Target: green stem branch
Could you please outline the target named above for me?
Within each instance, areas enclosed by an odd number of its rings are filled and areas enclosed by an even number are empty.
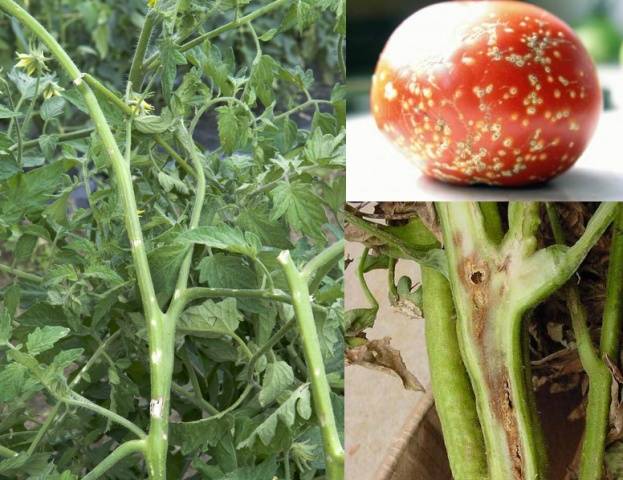
[[[502,228],[501,220],[498,206],[496,202],[481,202],[480,207],[484,221],[484,225],[490,240],[495,244],[499,244],[502,240],[504,235]]]
[[[579,320],[584,329],[575,335],[581,334],[577,339],[578,349],[589,378],[589,388],[586,415],[586,424],[580,459],[579,480],[600,480],[603,475],[604,457],[610,409],[612,376],[605,361],[606,356],[616,362],[618,358],[621,331],[623,284],[623,208],[619,204],[614,223],[607,278],[606,299],[603,313],[600,346],[600,357],[596,358],[591,338],[586,327],[586,314],[583,309],[579,311],[580,315],[574,315],[572,310],[572,318],[580,316]],[[591,352],[590,362],[585,363],[586,354],[582,355],[582,348]],[[575,304],[579,304],[579,299],[576,294]]]
[[[230,297],[239,298],[251,298],[264,299],[291,304],[293,303],[293,298],[278,291],[273,291],[265,289],[235,289],[219,288],[193,287],[187,289],[180,295],[179,300],[178,309],[183,307],[190,302],[202,298],[226,298]],[[326,310],[323,307],[318,305],[313,308],[320,311]]]
[[[211,415],[217,415],[221,412],[212,405],[208,402],[201,396],[200,391],[198,394],[196,387],[193,387],[194,394],[189,392],[183,387],[173,382],[172,387],[173,391],[179,395],[195,405],[202,410],[206,411]]]
[[[618,209],[613,226],[612,242],[610,252],[607,282],[606,300],[602,325],[600,344],[601,352],[602,356],[606,355],[615,362],[618,357],[622,322],[623,298],[623,205],[619,204]]]
[[[86,137],[90,135],[94,130],[94,128],[90,127],[88,128],[82,129],[71,132],[60,134],[55,136],[56,140],[60,142],[68,141]],[[35,147],[40,145],[39,139],[24,141],[21,148],[25,149]],[[18,143],[11,145],[8,149],[9,152],[13,152],[19,148]]]
[[[291,0],[276,0],[271,3],[252,12],[244,16],[235,19],[217,28],[203,34],[181,45],[179,51],[184,52],[193,48],[208,40],[228,31],[232,30],[251,22],[257,18],[270,12],[278,8],[283,4]],[[157,67],[160,63],[160,59],[158,55],[154,54],[145,61],[142,67],[143,72]]]
[[[555,245],[537,251],[523,262],[522,271],[518,275],[527,280],[530,288],[521,293],[522,301],[526,306],[538,303],[546,298],[565,283],[574,273],[588,254],[590,250],[604,233],[614,219],[617,209],[617,204],[612,202],[604,202],[598,208],[589,221],[584,232],[574,245],[570,247]]]
[[[35,283],[39,283],[43,282],[43,278],[37,275],[25,272],[21,270],[2,264],[0,264],[0,271],[14,276],[21,279],[29,281]]]
[[[454,478],[459,479],[483,480],[487,478],[487,461],[485,453],[483,436],[480,428],[473,391],[461,357],[457,336],[456,317],[449,283],[442,274],[428,267],[422,267],[423,309],[426,332],[425,332],[435,406],[441,422],[444,440]]]
[[[151,423],[147,446],[147,457],[149,465],[149,476],[154,480],[163,480],[166,476],[167,439],[170,390],[173,362],[174,322],[167,322],[158,305],[145,248],[131,176],[130,169],[122,154],[96,97],[85,78],[92,78],[83,74],[53,36],[34,18],[25,10],[12,0],[0,0],[0,8],[27,26],[46,46],[62,67],[81,94],[102,143],[110,161],[123,207],[126,227],[128,235],[148,332],[150,355],[152,397],[150,404]],[[92,408],[98,410],[102,408],[96,406]]]
[[[1,445],[0,446],[0,456],[7,458],[9,458],[20,455],[19,454],[19,453]]]
[[[116,413],[99,405],[76,393],[72,393],[69,397],[62,397],[59,399],[68,405],[87,409],[104,417],[126,428],[140,438],[143,439],[147,436],[143,430],[138,427],[138,426],[127,419]]]
[[[284,324],[265,344],[252,355],[247,365],[247,382],[252,383],[256,362],[275,345],[296,325],[296,319],[291,319]]]
[[[129,73],[128,82],[131,84],[134,91],[140,91],[140,83],[142,83],[142,65],[152,32],[157,20],[157,14],[154,10],[150,10],[146,16],[142,27],[134,54]]]
[[[366,262],[370,249],[371,248],[365,248],[362,253],[359,262],[357,270],[357,274],[359,282],[366,298],[370,304],[370,308],[379,309],[379,305],[377,301],[369,287],[365,279],[365,266]]]
[[[108,346],[120,335],[121,331],[120,329],[111,335],[103,342],[100,345],[83,367],[78,372],[68,386],[73,389],[80,381],[84,375],[105,351]],[[45,421],[40,428],[39,428],[35,437],[28,448],[28,453],[29,455],[33,454],[57,415],[62,403],[60,400],[50,411],[47,416]]]
[[[179,141],[189,154],[195,173],[197,184],[196,193],[189,226],[189,230],[198,227],[205,198],[206,184],[202,161],[191,136],[184,126],[180,125],[177,130],[177,136]],[[189,248],[180,268],[174,293],[173,301],[169,310],[175,312],[180,310],[177,304],[177,300],[181,297],[186,290],[192,259],[194,243]],[[172,321],[177,321],[175,316]]]
[[[313,294],[319,288],[323,278],[328,274],[341,259],[343,259],[345,242],[344,239],[340,239],[325,249],[307,263],[302,270],[302,274],[306,279],[308,283],[310,292]]]
[[[325,455],[327,474],[329,480],[342,480],[344,476],[344,452],[338,434],[330,396],[330,387],[327,379],[317,331],[310,300],[308,287],[305,280],[294,264],[288,251],[283,251],[278,258],[286,276],[292,295],[294,308],[303,345],[303,349],[310,379],[316,416],[318,417],[322,436]]]
[[[309,282],[312,276],[315,276],[318,271],[324,272],[327,265],[332,267],[334,263],[343,257],[345,243],[344,239],[341,239],[326,248],[313,258],[309,260],[302,270],[301,273],[304,279]]]
[[[145,453],[146,444],[144,440],[131,440],[120,445],[107,457],[90,472],[81,479],[84,480],[97,480],[124,458],[135,453]]]

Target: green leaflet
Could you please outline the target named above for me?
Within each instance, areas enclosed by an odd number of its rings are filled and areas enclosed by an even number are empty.
[[[22,116],[21,115],[21,113],[13,111],[6,107],[2,105],[0,105],[0,119],[8,119],[18,117]]]
[[[42,328],[37,327],[33,332],[29,334],[26,344],[26,348],[31,355],[37,355],[52,348],[56,342],[68,335],[69,329],[64,327],[56,326],[46,326]]]
[[[190,243],[201,244],[211,247],[235,253],[246,255],[252,258],[256,257],[261,247],[261,243],[257,236],[250,232],[244,232],[238,228],[223,224],[222,225],[207,227],[199,227],[184,233],[179,236],[179,241]]]
[[[258,398],[259,401],[262,406],[266,406],[276,399],[281,393],[293,383],[294,377],[292,367],[283,361],[276,361],[268,364],[264,373],[264,377],[261,389]]]
[[[322,201],[312,190],[309,185],[301,182],[288,183],[284,182],[273,190],[272,195],[274,204],[274,208],[271,216],[274,221],[285,215],[288,222],[294,229],[318,241],[325,241],[325,236],[322,229],[327,220],[325,212],[323,208]]]
[[[297,417],[307,420],[311,417],[312,410],[311,409],[309,384],[303,384],[295,390],[291,392],[285,401],[256,427],[247,438],[239,443],[237,448],[252,448],[255,442],[259,440],[265,445],[268,445],[274,437],[278,423],[281,422],[287,427],[292,427]]]
[[[178,322],[178,330],[182,333],[212,337],[217,337],[235,332],[243,318],[237,308],[236,299],[232,298],[228,298],[218,303],[208,300],[199,305],[188,308],[182,315]]]
[[[191,422],[171,423],[171,432],[174,442],[181,445],[183,454],[187,454],[199,450],[201,451],[208,446],[216,446],[221,439],[233,426],[233,419],[229,416],[218,418],[210,418]]]

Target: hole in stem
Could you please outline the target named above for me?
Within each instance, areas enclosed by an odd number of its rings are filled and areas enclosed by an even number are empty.
[[[473,272],[470,277],[471,282],[475,284],[480,284],[482,281],[483,277],[483,273],[479,271],[475,271],[477,272]]]

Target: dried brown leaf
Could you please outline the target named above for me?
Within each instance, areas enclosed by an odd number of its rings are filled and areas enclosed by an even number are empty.
[[[346,350],[346,360],[347,364],[359,365],[365,367],[397,375],[402,380],[403,386],[407,389],[417,391],[424,391],[424,389],[415,376],[407,368],[403,360],[399,351],[390,345],[391,337],[385,337],[378,340],[371,340],[363,345]]]
[[[379,202],[374,209],[375,216],[382,218],[389,222],[407,220],[417,216],[422,222],[436,238],[441,243],[443,243],[441,230],[434,206],[433,202]]]

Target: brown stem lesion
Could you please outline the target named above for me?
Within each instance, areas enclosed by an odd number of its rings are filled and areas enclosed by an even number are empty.
[[[531,239],[534,228],[521,217],[525,212],[511,211],[510,228],[501,244],[494,243],[486,232],[482,212],[476,204],[442,204],[439,208],[454,300],[457,310],[459,339],[463,358],[473,386],[489,461],[489,478],[521,479],[526,478],[545,478],[545,467],[537,451],[541,446],[542,433],[530,407],[535,404],[529,398],[533,393],[523,374],[522,321],[525,308],[509,287],[513,282],[513,273],[525,254],[533,250]]]

